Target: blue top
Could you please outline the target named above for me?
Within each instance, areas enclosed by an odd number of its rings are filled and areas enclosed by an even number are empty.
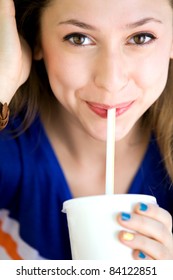
[[[28,130],[15,139],[5,133],[6,130],[0,133],[0,259],[58,259],[60,260],[71,259],[70,245],[66,220],[66,215],[61,212],[63,201],[73,198],[60,165],[47,137],[38,116]],[[151,138],[146,154],[128,192],[133,193],[147,194],[155,196],[159,205],[169,211],[173,217],[173,188],[171,188],[171,183],[165,170],[163,164],[155,139]],[[19,118],[14,123],[9,125],[8,128],[15,128],[20,122]]]

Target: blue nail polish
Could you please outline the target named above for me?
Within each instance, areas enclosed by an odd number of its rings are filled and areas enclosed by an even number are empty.
[[[121,213],[121,219],[124,221],[128,221],[131,217],[131,215],[127,213],[123,213],[125,212]]]
[[[140,209],[139,207],[140,211],[147,211],[148,207],[146,204],[142,203],[140,203]]]
[[[146,257],[146,255],[142,252],[140,251],[138,255],[139,258],[141,259],[145,259]]]

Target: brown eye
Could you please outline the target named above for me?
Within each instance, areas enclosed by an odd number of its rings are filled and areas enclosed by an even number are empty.
[[[81,35],[76,35],[70,39],[72,40],[70,41],[74,41],[72,42],[77,45],[81,45],[84,44],[85,40],[85,37]]]
[[[87,36],[83,34],[77,33],[74,33],[70,34],[64,37],[63,40],[66,41],[70,42],[72,45],[77,46],[85,46],[94,45],[94,42]]]
[[[144,35],[137,35],[133,37],[135,45],[136,44],[144,44],[146,40],[146,36]]]
[[[137,45],[145,45],[150,43],[156,39],[157,38],[153,35],[149,33],[139,33],[141,34],[137,34],[130,38],[130,40],[128,40],[128,44]]]

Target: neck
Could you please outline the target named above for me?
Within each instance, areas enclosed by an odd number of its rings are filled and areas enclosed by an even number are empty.
[[[106,142],[92,138],[72,116],[64,109],[58,108],[52,110],[49,120],[42,115],[42,120],[46,131],[55,153],[60,162],[70,186],[71,190],[75,196],[91,195],[104,193],[105,189],[106,150]],[[137,123],[127,136],[121,140],[116,142],[115,149],[115,183],[116,193],[126,193],[131,182],[140,164],[147,147],[147,138],[141,137],[140,123]],[[142,135],[146,135],[143,132]]]
[[[96,160],[100,159],[104,159],[106,155],[106,142],[95,139],[91,136],[85,131],[80,123],[73,117],[71,115],[68,111],[60,106],[58,108],[54,108],[50,117],[49,121],[43,117],[43,122],[46,128],[49,138],[57,142],[57,146],[62,146],[67,149],[72,156],[79,162]]]
[[[51,142],[56,142],[58,147],[65,147],[78,162],[85,162],[102,160],[102,162],[105,162],[106,154],[106,142],[99,140],[95,139],[86,132],[83,128],[71,115],[68,111],[60,106],[55,107],[51,112],[50,119],[45,118],[43,113],[42,119],[47,132],[49,138]],[[115,153],[116,151],[116,161],[119,161],[126,153],[129,149],[133,150],[136,146],[140,146],[142,142],[143,143],[148,143],[148,134],[141,131],[140,126],[140,120],[138,122],[128,134],[128,135],[121,140],[116,142]],[[145,137],[142,136],[145,135]]]

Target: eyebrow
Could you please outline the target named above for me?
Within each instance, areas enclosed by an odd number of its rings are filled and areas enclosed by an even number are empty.
[[[59,22],[58,25],[62,25],[64,24],[77,26],[77,27],[89,30],[97,30],[97,28],[92,25],[80,21],[75,19],[70,19],[68,20]],[[145,18],[140,20],[133,23],[126,24],[125,27],[129,29],[135,28],[146,24],[150,22],[153,22],[161,24],[163,23],[162,21],[155,18],[149,17],[147,18]]]
[[[91,30],[96,30],[97,28],[89,24],[79,21],[75,19],[70,19],[68,20],[59,22],[59,26],[60,25],[64,24],[77,26],[77,27],[86,29]]]
[[[153,22],[161,24],[163,24],[163,23],[162,21],[155,18],[149,17],[148,18],[144,18],[136,22],[127,24],[126,27],[130,29],[130,28],[134,28],[144,25],[148,23]]]

